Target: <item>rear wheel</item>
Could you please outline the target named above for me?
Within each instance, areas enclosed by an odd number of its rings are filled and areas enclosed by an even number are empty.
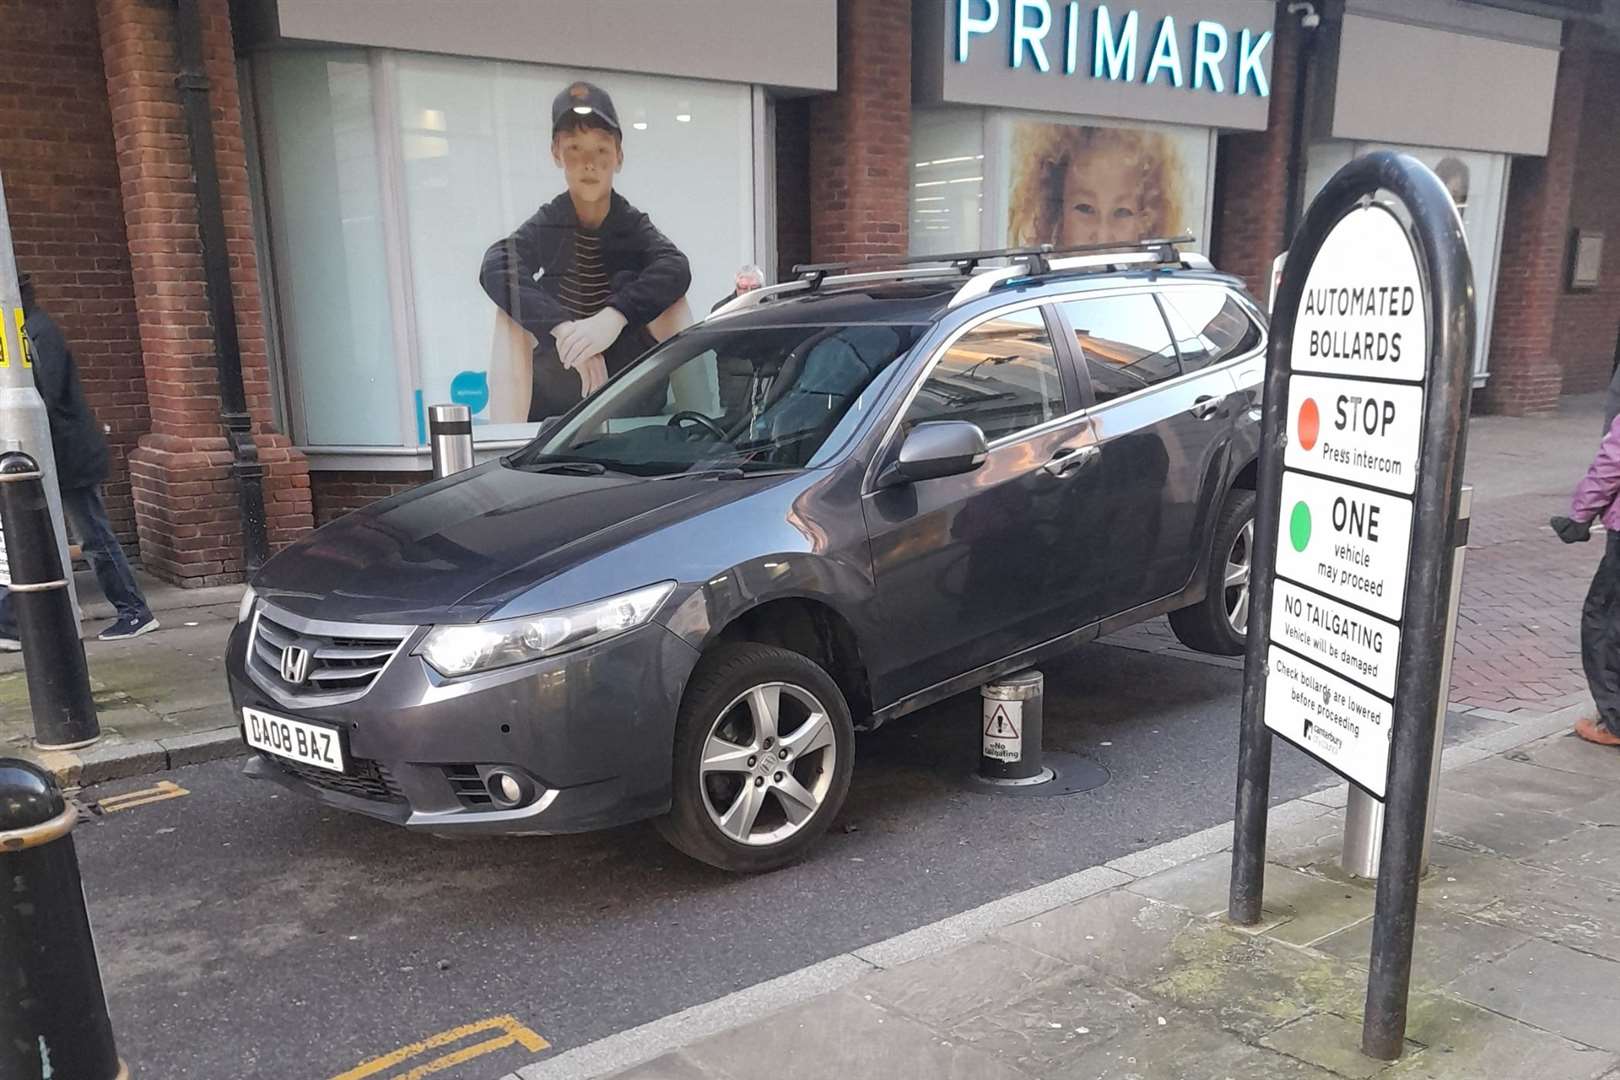
[[[764,872],[800,859],[831,824],[847,795],[852,767],[853,727],[848,707],[836,683],[820,666],[796,652],[760,644],[728,644],[717,647],[700,663],[683,698],[675,735],[672,811],[657,822],[660,831],[676,848],[697,859],[732,872]]]
[[[1195,650],[1220,655],[1241,655],[1245,648],[1253,573],[1255,492],[1235,488],[1228,495],[1215,529],[1208,571],[1208,587],[1204,601],[1171,613],[1169,618],[1173,631],[1182,643]]]

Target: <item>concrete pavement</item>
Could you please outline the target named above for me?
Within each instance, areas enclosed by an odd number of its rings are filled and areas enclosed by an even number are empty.
[[[1370,933],[1372,884],[1348,878],[1336,866],[1345,788],[1329,789],[1273,808],[1264,923],[1250,931],[1225,922],[1230,825],[1127,856],[726,998],[522,1068],[504,1080],[557,1080],[612,1075],[625,1080],[808,1080],[898,1076],[1166,1080],[1362,1080],[1378,1076],[1456,1080],[1620,1079],[1620,921],[1620,753],[1579,742],[1566,732],[1573,710],[1536,717],[1447,752],[1436,849],[1421,898],[1407,1054],[1394,1065],[1367,1059],[1358,1050]]]

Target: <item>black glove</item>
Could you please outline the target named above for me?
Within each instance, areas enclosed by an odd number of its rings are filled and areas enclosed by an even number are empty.
[[[1550,519],[1550,526],[1564,543],[1569,544],[1589,541],[1591,532],[1591,522],[1577,522],[1567,517],[1561,516],[1556,516]]]

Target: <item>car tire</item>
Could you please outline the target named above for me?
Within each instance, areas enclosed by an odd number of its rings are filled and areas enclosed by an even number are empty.
[[[838,685],[824,669],[798,652],[754,643],[729,643],[715,647],[700,662],[683,695],[675,733],[671,811],[655,823],[666,840],[691,857],[732,873],[762,873],[800,860],[825,832],[843,805],[850,784],[854,743],[852,716]]]
[[[1253,571],[1255,495],[1253,491],[1234,489],[1228,495],[1215,528],[1207,573],[1208,585],[1205,598],[1198,604],[1172,612],[1169,617],[1171,626],[1178,639],[1189,648],[1211,654],[1233,656],[1244,653],[1251,581]]]

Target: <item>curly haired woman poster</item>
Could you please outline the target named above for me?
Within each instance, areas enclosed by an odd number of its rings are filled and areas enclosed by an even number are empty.
[[[1200,231],[1202,227],[1208,138],[1201,133],[1185,135],[1150,129],[1017,121],[1009,126],[1008,242],[1014,246],[1048,244],[1061,248],[1100,243],[1124,243],[1144,238]]]

